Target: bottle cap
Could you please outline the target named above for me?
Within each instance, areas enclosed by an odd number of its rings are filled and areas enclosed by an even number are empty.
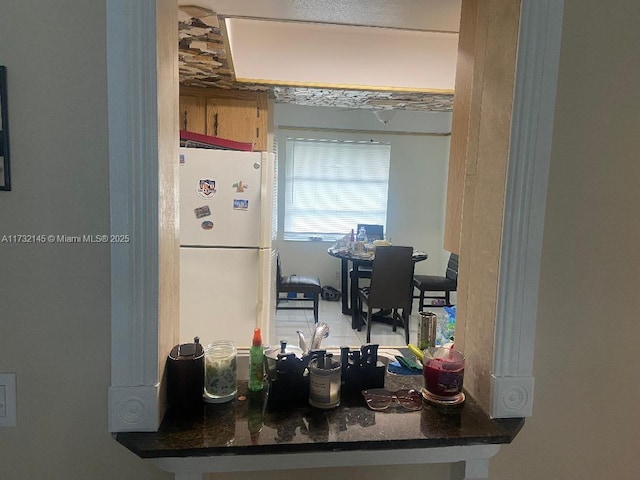
[[[253,335],[252,344],[254,346],[261,346],[262,344],[261,332],[260,328],[255,328],[254,331]]]

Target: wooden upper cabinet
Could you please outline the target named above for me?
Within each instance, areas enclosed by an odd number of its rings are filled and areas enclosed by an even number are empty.
[[[179,130],[185,130],[196,133],[206,134],[206,97],[201,97],[193,95],[184,95],[180,94],[179,100],[180,120]]]
[[[180,129],[241,142],[253,143],[255,151],[267,151],[268,117],[268,92],[258,92],[187,87],[180,87]]]
[[[213,98],[207,98],[206,103],[206,115],[207,135],[246,142],[254,142],[259,135],[257,121],[255,101],[247,100],[224,98],[219,99]]]

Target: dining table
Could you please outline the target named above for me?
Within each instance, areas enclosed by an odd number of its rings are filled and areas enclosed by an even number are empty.
[[[371,249],[360,251],[356,251],[352,248],[348,246],[338,246],[334,245],[326,251],[331,256],[341,260],[341,290],[342,314],[352,316],[352,329],[360,329],[364,323],[356,308],[359,283],[359,278],[370,278],[375,256],[375,249]],[[413,256],[414,263],[420,262],[427,259],[428,255],[424,252],[414,249]],[[352,274],[350,276],[349,272],[351,263]]]

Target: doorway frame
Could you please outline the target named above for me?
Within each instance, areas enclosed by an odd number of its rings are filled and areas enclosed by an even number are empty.
[[[177,156],[177,139],[173,148],[159,145],[165,111],[159,108],[157,88],[158,52],[175,39],[157,36],[156,13],[159,8],[178,8],[177,0],[107,0],[107,43],[111,233],[130,233],[131,243],[111,245],[111,383],[109,390],[109,431],[157,431],[164,412],[162,378],[166,354],[161,345],[162,330],[170,327],[159,322],[161,301],[178,302],[178,295],[173,291],[173,299],[161,298],[172,293],[161,291],[159,249],[164,203],[160,203],[161,195],[176,193],[159,186],[158,158],[167,155]],[[531,416],[534,388],[533,366],[539,280],[547,186],[551,150],[556,89],[562,28],[563,0],[522,0],[503,228],[491,381],[491,416],[495,418]],[[176,326],[169,337],[177,343]]]

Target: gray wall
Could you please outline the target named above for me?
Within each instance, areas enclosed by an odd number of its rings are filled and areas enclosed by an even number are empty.
[[[541,273],[534,371],[536,381],[533,417],[529,419],[512,445],[504,447],[491,463],[491,480],[590,479],[640,479],[640,458],[636,452],[640,441],[640,381],[637,354],[640,335],[640,302],[638,272],[640,264],[640,222],[637,212],[640,205],[640,164],[637,159],[640,148],[640,63],[638,59],[640,3],[633,0],[567,0],[565,11]]]
[[[17,428],[0,428],[0,477],[7,480],[45,479],[154,479],[169,478],[116,443],[107,430],[107,391],[110,381],[110,249],[108,244],[0,244],[0,372],[17,372]],[[13,191],[0,193],[0,235],[37,233],[77,235],[109,233],[109,184],[107,128],[105,1],[37,1],[3,0],[0,4],[0,64],[7,66]]]
[[[635,47],[640,41],[636,23],[640,10],[637,0],[567,0],[542,268],[535,372],[536,390],[534,413],[512,445],[504,447],[491,463],[492,480],[640,478],[640,457],[635,453],[639,444],[637,341],[640,336],[638,281],[640,223],[635,212],[640,204],[639,169],[640,68]],[[18,428],[0,428],[0,462],[3,479],[158,479],[169,478],[118,445],[107,432],[107,389],[109,382],[109,247],[90,245],[0,245],[0,371],[18,373]],[[0,63],[8,66],[14,192],[0,192],[0,234],[107,232],[108,222],[104,1],[8,1],[0,2]],[[408,478],[443,478],[447,468],[400,467],[330,469],[333,477]],[[327,478],[323,470],[269,474],[232,474],[215,478]]]
[[[279,189],[280,195],[279,210],[280,222],[278,247],[283,263],[283,273],[310,274],[319,276],[323,285],[330,285],[339,288],[339,261],[328,256],[326,250],[333,242],[307,242],[282,240],[284,190],[287,136],[367,140],[372,139],[391,144],[391,152],[386,233],[394,244],[412,246],[427,253],[429,259],[416,265],[416,273],[443,274],[449,255],[443,248],[445,200],[450,136],[427,136],[420,133],[450,132],[451,113],[398,111],[388,126],[377,121],[371,111],[299,106],[278,104],[275,108],[275,123],[279,154]],[[349,129],[357,132],[341,132],[286,130],[286,126],[335,129]],[[391,132],[415,132],[411,135],[389,134]],[[365,132],[374,130],[373,134]]]

